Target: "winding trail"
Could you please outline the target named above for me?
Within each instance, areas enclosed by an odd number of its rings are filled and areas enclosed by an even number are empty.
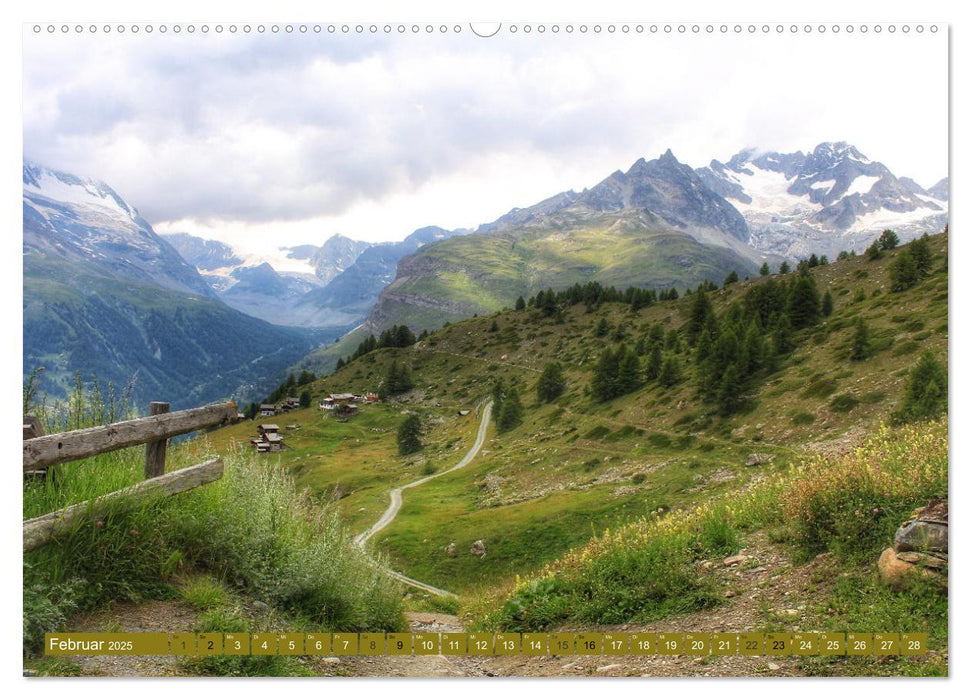
[[[467,466],[478,454],[484,444],[491,415],[492,402],[490,401],[482,407],[480,422],[475,440],[472,446],[462,459],[454,466],[446,470],[430,475],[396,488],[390,492],[391,502],[389,506],[376,523],[367,530],[354,538],[354,543],[363,550],[369,539],[394,521],[403,503],[402,494],[404,490],[418,486]],[[391,569],[385,569],[392,577],[408,585],[441,596],[458,597],[453,593],[413,579]]]

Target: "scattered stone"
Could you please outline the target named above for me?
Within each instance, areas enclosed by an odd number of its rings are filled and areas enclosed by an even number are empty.
[[[752,453],[746,459],[745,464],[749,467],[757,466],[771,462],[774,458],[774,455],[767,453]]]
[[[623,668],[622,667],[622,664],[608,664],[610,665],[601,666],[596,668],[596,672],[600,673],[603,672],[608,672]]]
[[[750,573],[759,573],[764,572],[768,570],[767,567],[763,566],[759,566],[750,570]]]
[[[322,657],[320,660],[321,663],[328,664],[336,664],[340,663],[339,657]]]
[[[723,594],[725,598],[732,598],[736,596],[737,594],[736,592],[731,590],[727,590]]]
[[[769,662],[766,667],[771,671],[775,671],[780,670],[781,667],[777,664],[773,662]]]
[[[946,557],[948,550],[948,502],[946,498],[936,498],[930,500],[925,506],[916,510],[910,519],[903,524],[896,532],[894,540],[894,547],[897,552],[911,551],[930,552]]]
[[[934,552],[946,554],[948,550],[948,527],[946,523],[929,522],[924,520],[915,520],[903,524],[897,531],[894,538],[894,547],[897,552],[911,551]]]
[[[878,564],[878,570],[883,581],[889,586],[898,590],[906,588],[915,573],[936,581],[945,587],[948,583],[941,573],[933,569],[916,565],[907,561],[900,559],[893,548],[889,547],[882,552]]]
[[[906,551],[902,552],[898,552],[896,556],[900,560],[912,564],[924,566],[933,569],[941,569],[947,565],[947,560],[927,554],[911,551]]]
[[[745,555],[738,555],[732,556],[723,560],[723,566],[733,566],[749,559],[749,557]]]
[[[481,540],[477,540],[471,545],[470,549],[470,553],[475,556],[484,557],[486,554],[486,548],[485,543]]]
[[[447,556],[455,556],[457,549],[457,544],[453,541],[446,546],[444,551]]]

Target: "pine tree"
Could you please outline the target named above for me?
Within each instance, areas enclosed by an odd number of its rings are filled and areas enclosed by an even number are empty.
[[[819,260],[815,253],[810,255],[810,256],[807,262],[809,268],[813,268],[819,266]]]
[[[659,379],[660,384],[666,387],[671,387],[677,384],[681,378],[681,372],[679,360],[674,356],[668,356],[663,363]]]
[[[820,302],[818,290],[813,277],[809,274],[796,276],[789,293],[787,308],[789,319],[794,329],[808,328],[818,322],[820,313]]]
[[[501,411],[506,392],[502,378],[498,378],[493,382],[492,393],[492,400],[493,404],[492,411],[492,416],[497,422]]]
[[[402,365],[399,372],[398,385],[398,393],[401,393],[409,391],[413,388],[413,382],[411,377],[410,370],[407,366]]]
[[[712,316],[698,335],[695,346],[695,361],[698,366],[702,366],[709,357],[714,342],[717,336],[717,328],[714,320],[714,316]]]
[[[760,275],[764,277],[770,275],[770,269],[768,263],[764,262],[761,267],[759,271]]]
[[[716,396],[716,402],[723,413],[729,414],[735,411],[742,404],[742,397],[743,383],[739,372],[737,366],[733,363],[726,368],[719,383]]]
[[[625,346],[622,346],[618,352],[619,358],[618,362],[617,395],[621,395],[629,393],[635,390],[641,386],[641,372],[640,361],[636,354],[628,350]]]
[[[832,295],[828,289],[824,294],[821,306],[821,312],[824,317],[829,317],[833,313],[834,307],[834,301]]]
[[[645,377],[650,381],[656,380],[660,377],[663,367],[663,357],[660,344],[656,343],[652,345],[645,369]]]
[[[552,289],[548,289],[545,294],[543,299],[543,303],[539,305],[539,300],[537,300],[537,304],[541,309],[544,315],[548,317],[555,315],[558,310],[558,306],[556,296]]]
[[[655,322],[651,327],[649,333],[649,339],[652,344],[659,344],[663,343],[664,337],[664,328],[659,322]]]
[[[521,296],[519,296],[516,301],[515,306],[515,311],[523,311],[526,307],[525,299]]]
[[[865,254],[867,261],[874,261],[882,257],[882,253],[881,248],[879,242],[876,240],[866,249]]]
[[[617,377],[619,369],[618,356],[609,348],[602,353],[594,372],[591,388],[593,396],[600,401],[607,401],[617,396]]]
[[[498,332],[499,328],[497,321],[494,319],[491,324],[489,328],[489,332],[492,333]]]
[[[681,351],[681,345],[680,336],[676,330],[672,328],[667,333],[665,337],[665,349],[674,353],[679,354]]]
[[[858,318],[855,325],[853,338],[851,342],[849,358],[854,361],[863,361],[868,355],[870,350],[869,331],[867,324],[862,318]]]
[[[522,422],[524,411],[518,392],[515,388],[510,388],[504,398],[497,422],[497,428],[501,434],[517,427]]]
[[[783,261],[780,265],[779,270],[779,274],[786,274],[790,272],[790,267],[787,261]]]
[[[882,250],[891,250],[897,247],[899,243],[899,238],[894,231],[888,229],[883,231],[877,241]]]
[[[948,379],[946,370],[930,350],[926,350],[912,369],[909,376],[902,405],[893,415],[894,423],[913,422],[927,420],[936,420],[947,411]]]
[[[342,357],[339,357],[336,364],[335,369],[335,371],[340,369],[344,367],[346,363]]]
[[[829,261],[827,255],[823,254],[825,255],[820,256],[819,261],[819,265],[821,266],[825,266],[829,264]]]
[[[693,347],[708,318],[714,314],[712,303],[704,290],[700,289],[692,298],[688,322],[686,326],[686,333],[688,344]]]
[[[919,275],[917,265],[913,258],[909,249],[903,249],[898,254],[889,267],[890,283],[890,292],[902,292],[916,285],[919,279]]]
[[[544,369],[537,383],[537,395],[540,402],[549,402],[553,401],[561,395],[565,388],[565,381],[563,375],[562,368],[559,363],[553,362],[545,365]]]
[[[397,434],[397,443],[400,455],[405,455],[412,454],[421,450],[423,446],[420,439],[421,435],[421,420],[417,414],[409,414],[402,422],[399,426]]]
[[[753,320],[749,325],[744,337],[744,346],[746,362],[744,367],[746,375],[753,374],[762,368],[765,363],[765,356],[766,352],[764,338],[756,323]]]
[[[730,285],[739,281],[739,276],[736,270],[732,270],[726,277],[723,283],[723,287]]]
[[[602,317],[601,318],[595,329],[595,337],[603,337],[607,335],[609,331],[609,325],[606,318]]]
[[[310,390],[304,390],[299,397],[299,404],[301,408],[308,408],[311,404],[312,400],[312,396]]]
[[[932,266],[932,253],[929,242],[929,236],[925,233],[922,237],[911,242],[908,247],[910,254],[913,259],[919,279],[923,279],[930,274]]]
[[[773,351],[776,356],[780,356],[788,353],[794,348],[793,333],[791,322],[787,313],[783,313],[778,316],[773,332]]]

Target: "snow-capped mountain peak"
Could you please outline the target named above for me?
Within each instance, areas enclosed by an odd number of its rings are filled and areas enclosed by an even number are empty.
[[[794,153],[761,152],[753,148],[741,150],[725,164],[714,159],[708,167],[698,169],[697,173],[704,183],[730,201],[744,216],[751,231],[752,243],[761,250],[791,257],[803,257],[812,252],[832,254],[842,249],[863,248],[886,227],[893,227],[904,240],[941,228],[946,218],[947,204],[907,178],[898,178],[881,163],[873,161],[848,142],[822,142],[806,155],[801,150]]]
[[[136,280],[149,280],[169,289],[209,296],[216,296],[196,270],[185,262],[170,244],[160,238],[138,212],[105,183],[26,162],[23,168],[23,184],[24,252],[44,255],[96,266],[103,272]]]
[[[31,163],[25,163],[23,167],[23,178],[24,192],[36,197],[83,207],[96,207],[108,213],[132,219],[139,218],[137,210],[128,204],[109,186],[101,181],[80,177]]]

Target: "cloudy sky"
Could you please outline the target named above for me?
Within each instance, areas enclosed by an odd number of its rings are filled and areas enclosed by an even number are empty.
[[[24,158],[108,182],[160,232],[182,231],[231,242],[245,250],[323,241],[335,232],[370,241],[401,239],[419,226],[472,227],[566,189],[587,187],[643,156],[652,159],[670,147],[680,160],[697,167],[751,146],[780,151],[806,150],[825,140],[848,140],[870,157],[928,187],[948,173],[946,26],[935,34],[803,34],[735,35],[649,34],[579,34],[502,31],[492,39],[477,38],[465,24],[461,33],[348,35],[322,33],[208,34],[69,35],[24,32]]]

